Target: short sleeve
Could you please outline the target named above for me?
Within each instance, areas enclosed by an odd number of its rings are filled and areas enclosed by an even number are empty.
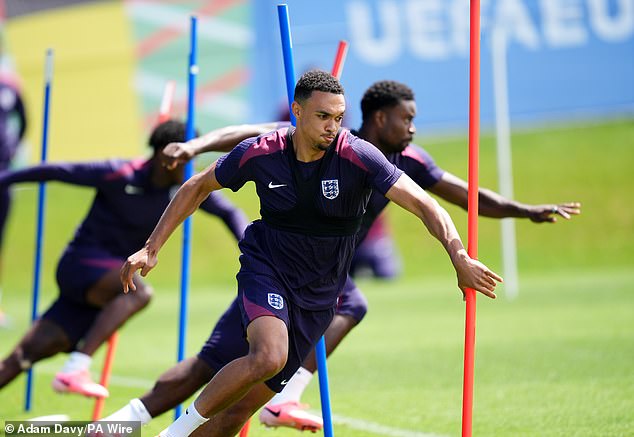
[[[231,151],[227,154],[219,158],[216,165],[215,174],[217,180],[221,185],[234,191],[238,191],[247,181],[252,180],[251,167],[248,160],[243,159],[247,152],[257,139],[257,137],[249,138],[243,141]]]
[[[420,147],[413,145],[409,145],[402,153],[403,159],[400,167],[420,186],[424,189],[428,189],[440,181],[445,171],[437,166],[430,154]]]
[[[370,143],[359,138],[352,136],[351,145],[354,152],[367,171],[368,177],[369,187],[385,195],[389,189],[393,186],[404,172],[387,160],[385,156],[380,150]]]

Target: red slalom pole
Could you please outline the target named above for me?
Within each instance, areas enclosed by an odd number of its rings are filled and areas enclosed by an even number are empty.
[[[470,0],[470,70],[469,111],[469,143],[468,206],[468,253],[471,258],[477,259],[478,253],[478,197],[479,137],[480,75],[480,0]],[[472,437],[472,431],[475,336],[476,294],[474,289],[465,289],[466,301],[463,397],[462,426],[462,437]]]
[[[170,116],[172,105],[174,98],[176,83],[174,80],[171,80],[166,83],[163,94],[160,108],[159,112],[158,121],[159,124],[168,120]]]
[[[113,333],[108,342],[105,360],[101,375],[100,384],[107,388],[108,386],[113,362],[118,341],[118,332]],[[169,119],[175,92],[176,81],[171,80],[166,83],[163,94],[158,119],[158,124],[166,121]],[[97,398],[94,406],[92,418],[93,421],[99,420],[102,414],[105,403],[105,398]]]
[[[339,41],[338,49],[336,55],[334,64],[332,70],[332,75],[338,79],[340,79],[342,73],[343,67],[347,55],[348,47],[348,43],[344,40]]]
[[[114,332],[108,341],[108,346],[103,369],[101,375],[100,384],[105,387],[108,386],[115,354],[116,348],[118,341],[118,332]],[[93,411],[92,420],[95,421],[101,417],[105,403],[105,398],[97,398]]]

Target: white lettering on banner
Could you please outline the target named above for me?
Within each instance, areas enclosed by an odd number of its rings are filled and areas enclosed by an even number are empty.
[[[408,32],[410,45],[412,52],[421,58],[430,59],[445,59],[450,57],[451,50],[447,36],[450,25],[447,21],[447,14],[443,5],[443,0],[434,0],[420,1],[410,0],[405,3],[405,16],[409,26],[410,32]]]
[[[581,8],[580,0],[541,0],[540,5],[543,18],[544,32],[545,37],[550,46],[555,47],[568,47],[581,46],[587,41],[588,37],[583,21],[583,14]]]
[[[540,47],[539,35],[535,24],[532,20],[530,14],[527,9],[522,0],[500,0],[494,17],[495,23],[503,29],[506,36],[509,41],[514,40],[529,49],[536,50]]]
[[[611,17],[609,11],[610,0],[588,0],[590,19],[591,25],[599,37],[604,40],[610,42],[617,42],[625,40],[634,33],[634,0],[615,0],[611,3],[617,3],[617,9],[620,14]]]
[[[373,38],[372,33],[374,27],[369,5],[361,1],[352,1],[347,4],[348,23],[350,24],[351,39],[355,50],[366,63],[377,65],[387,65],[393,62],[400,56],[401,48],[401,34],[398,5],[390,1],[382,1],[378,3],[379,33],[382,37]]]
[[[467,57],[469,48],[469,0],[349,0],[345,5],[345,13],[350,35],[352,49],[363,62],[373,65],[384,66],[396,62],[401,55],[409,55],[422,60],[437,61],[459,56]],[[563,49],[582,46],[588,43],[592,34],[602,41],[610,43],[626,41],[634,36],[634,0],[481,0],[481,26],[484,33],[494,26],[502,27],[510,44],[518,44],[529,50],[552,49]]]

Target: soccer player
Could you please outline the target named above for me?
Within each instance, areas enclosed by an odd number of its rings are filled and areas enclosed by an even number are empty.
[[[0,171],[8,169],[20,143],[25,133],[27,125],[25,108],[20,93],[20,88],[17,78],[5,71],[0,72]],[[9,213],[11,197],[8,188],[4,187],[0,187],[0,282],[2,277],[2,251],[5,223]],[[0,326],[4,326],[8,323],[7,318],[0,307]],[[0,305],[2,298],[2,289],[0,284]]]
[[[420,218],[430,232],[445,248],[456,271],[460,289],[472,288],[492,298],[499,276],[478,261],[469,257],[449,216],[436,202],[371,144],[340,128],[345,110],[344,90],[336,78],[323,71],[308,71],[297,82],[292,110],[297,120],[297,129],[284,128],[264,136],[248,139],[188,181],[179,189],[143,248],[129,257],[120,272],[124,291],[137,289],[133,276],[138,269],[144,276],[156,265],[158,252],[174,230],[210,192],[223,188],[238,190],[248,181],[254,181],[260,201],[262,219],[249,224],[239,245],[241,266],[238,276],[238,296],[216,328],[212,346],[210,367],[216,373],[197,398],[176,421],[162,432],[161,436],[188,436],[205,423],[204,436],[233,436],[254,412],[285,386],[333,319],[337,299],[345,283],[358,232],[371,190],[376,190]]]
[[[119,280],[119,271],[127,255],[144,244],[183,178],[183,165],[178,165],[169,170],[160,163],[159,153],[168,143],[184,140],[185,126],[182,122],[170,120],[158,125],[151,134],[149,141],[154,153],[150,159],[124,160],[112,160],[100,162],[43,164],[18,171],[0,172],[0,188],[15,183],[39,181],[57,181],[96,188],[96,193],[89,212],[77,229],[74,237],[65,250],[57,266],[57,281],[60,295],[32,326],[9,355],[0,364],[0,387],[4,386],[36,362],[62,352],[70,352],[69,359],[53,381],[53,388],[60,392],[73,392],[92,397],[107,397],[109,392],[104,387],[92,381],[89,372],[91,357],[101,344],[130,318],[147,305],[153,290],[136,275],[131,279],[135,284],[138,293],[126,294]],[[217,193],[200,200],[202,209],[221,218],[239,240],[247,224],[246,216]]]

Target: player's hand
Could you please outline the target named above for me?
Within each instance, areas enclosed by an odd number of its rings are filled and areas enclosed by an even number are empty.
[[[536,223],[541,223],[546,222],[555,223],[557,220],[557,216],[560,216],[567,220],[570,220],[572,215],[579,215],[581,212],[581,204],[577,202],[567,202],[569,203],[540,205],[530,206],[528,209],[530,220]]]
[[[120,279],[123,286],[124,293],[128,293],[130,289],[134,291],[136,290],[136,286],[134,283],[134,275],[137,270],[141,270],[141,276],[146,276],[149,271],[155,267],[158,261],[156,253],[150,253],[150,250],[146,246],[129,257],[123,265],[120,271]]]
[[[503,282],[502,278],[479,261],[471,258],[467,254],[463,249],[459,259],[455,264],[457,275],[458,285],[465,298],[465,289],[470,288],[483,294],[490,298],[494,299],[498,296],[494,292],[498,282]]]
[[[161,164],[170,170],[174,169],[180,164],[185,164],[194,157],[194,153],[187,143],[174,142],[169,144],[161,151],[160,156]]]

